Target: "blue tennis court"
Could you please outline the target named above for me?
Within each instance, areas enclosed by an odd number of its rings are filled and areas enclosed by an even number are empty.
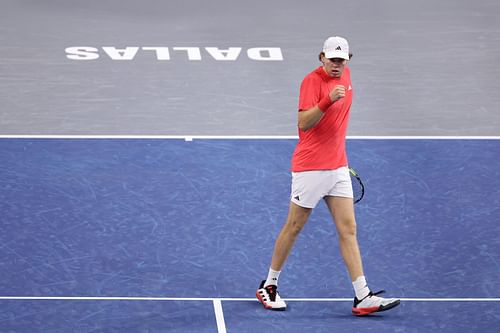
[[[406,0],[353,1],[225,0],[116,0],[94,1],[62,0],[1,0],[0,9],[0,333],[58,333],[311,332],[496,332],[500,330],[500,117],[499,18],[500,0]],[[257,288],[268,273],[274,242],[287,216],[291,183],[290,160],[297,141],[297,109],[301,84],[305,76],[319,66],[325,39],[339,35],[349,40],[349,61],[354,97],[349,118],[347,147],[350,165],[358,171],[367,189],[364,199],[356,205],[357,233],[367,280],[372,291],[387,289],[385,296],[402,299],[400,307],[362,318],[352,316],[353,287],[341,256],[336,229],[323,202],[315,210],[298,239],[280,277],[280,294],[287,302],[287,312],[266,311],[254,296]]]
[[[355,318],[350,313],[352,289],[337,246],[335,229],[323,204],[315,210],[299,239],[285,267],[280,284],[282,296],[289,301],[289,309],[283,313],[267,312],[254,298],[255,290],[267,271],[274,240],[286,217],[290,188],[289,161],[296,139],[196,139],[192,141],[168,139],[61,139],[5,138],[0,140],[0,252],[0,326],[2,332],[267,332],[332,332],[495,332],[500,322],[500,226],[500,140],[436,139],[348,139],[349,163],[358,170],[366,185],[366,196],[356,207],[359,238],[368,280],[373,287],[386,289],[392,297],[402,297],[402,305],[393,311],[365,318]]]

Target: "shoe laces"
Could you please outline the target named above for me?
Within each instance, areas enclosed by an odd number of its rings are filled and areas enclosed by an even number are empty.
[[[374,292],[370,291],[367,296],[359,300],[356,297],[354,303],[354,307],[355,307],[366,299],[371,297],[373,296],[377,296],[381,294],[387,292],[384,290],[379,290],[381,291]]]
[[[384,290],[379,290],[381,291],[373,292],[370,291],[368,295],[364,298],[362,299],[368,298],[366,297],[376,296],[378,295],[387,292]]]
[[[270,286],[265,287],[265,289],[269,295],[271,301],[275,301],[277,293],[277,286],[273,285],[268,285]]]

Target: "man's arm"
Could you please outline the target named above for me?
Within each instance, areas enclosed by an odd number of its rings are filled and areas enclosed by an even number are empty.
[[[299,112],[298,121],[298,126],[302,131],[306,131],[316,126],[318,122],[322,119],[324,113],[317,105],[307,110],[301,111]]]
[[[341,98],[345,97],[345,87],[341,85],[336,85],[332,90],[329,95],[324,97],[317,105],[307,110],[300,111],[298,117],[298,126],[302,131],[306,131],[316,126],[322,118],[325,113],[330,106],[334,103]]]

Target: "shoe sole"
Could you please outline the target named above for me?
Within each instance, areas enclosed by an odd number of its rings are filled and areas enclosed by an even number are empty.
[[[285,311],[287,306],[278,308],[274,308],[271,306],[266,304],[264,300],[262,298],[259,292],[257,290],[256,295],[256,296],[259,301],[266,309],[274,311]]]
[[[356,316],[365,316],[369,315],[373,313],[386,311],[391,309],[399,305],[400,304],[400,300],[398,300],[385,306],[375,307],[371,308],[359,309],[354,308],[352,309],[352,313]]]

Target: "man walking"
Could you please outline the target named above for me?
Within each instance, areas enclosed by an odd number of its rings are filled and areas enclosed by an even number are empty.
[[[357,240],[352,187],[345,148],[345,140],[353,92],[347,63],[351,57],[347,40],[341,37],[330,37],[324,43],[323,50],[319,56],[322,65],[307,75],[302,82],[300,89],[298,121],[299,141],[292,156],[292,182],[291,199],[287,219],[276,241],[267,279],[261,283],[256,295],[265,308],[275,310],[286,310],[286,304],[277,291],[278,279],[285,262],[299,234],[319,201],[325,200],[337,229],[341,252],[352,282],[355,294],[352,312],[356,315],[364,315],[393,308],[401,302],[397,299],[388,299],[376,296],[382,292],[374,293],[369,289],[363,272],[362,261]]]

